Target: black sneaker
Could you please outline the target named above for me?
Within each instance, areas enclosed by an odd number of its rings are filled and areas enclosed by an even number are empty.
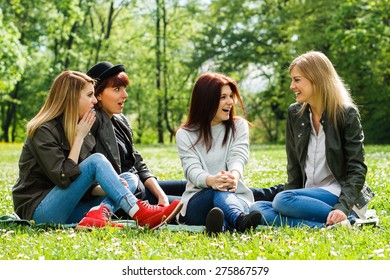
[[[258,211],[253,211],[248,214],[241,213],[236,222],[236,227],[237,231],[241,232],[245,232],[247,230],[251,229],[251,228],[255,229],[259,224],[260,226],[262,216],[260,212]]]
[[[223,211],[219,208],[217,207],[212,208],[207,215],[206,220],[206,233],[209,235],[221,233],[223,231],[224,219],[224,215]]]

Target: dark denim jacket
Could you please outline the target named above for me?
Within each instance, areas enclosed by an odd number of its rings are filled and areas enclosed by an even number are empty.
[[[341,192],[338,203],[333,207],[342,211],[348,216],[364,184],[367,171],[364,156],[364,146],[363,144],[364,136],[358,112],[351,107],[346,109],[344,121],[339,120],[337,129],[334,127],[333,122],[327,120],[325,113],[320,120],[326,136],[326,161],[331,171],[335,178],[341,186]],[[288,116],[286,130],[286,139],[287,167],[288,179],[284,189],[291,189],[304,188],[306,178],[305,173],[305,165],[311,128],[309,108],[307,107],[305,111],[302,115],[298,113],[302,105],[295,103],[288,108]]]

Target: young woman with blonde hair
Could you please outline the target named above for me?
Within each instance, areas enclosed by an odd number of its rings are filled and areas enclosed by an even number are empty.
[[[156,228],[176,215],[175,208],[157,208],[135,198],[133,193],[135,189],[134,174],[124,173],[119,176],[104,156],[98,153],[90,155],[95,145],[95,137],[89,132],[95,121],[94,105],[97,101],[94,95],[94,80],[85,74],[74,71],[64,71],[55,79],[44,104],[40,111],[27,125],[28,136],[23,146],[19,162],[19,177],[12,189],[15,213],[22,219],[33,220],[37,223],[48,223],[61,224],[78,223],[77,228],[87,228],[109,226],[124,227],[111,222],[111,213],[120,208],[124,210],[142,226],[147,224],[151,228]],[[107,195],[86,199],[86,194],[95,187],[97,182]]]
[[[311,227],[322,227],[326,225],[332,225],[345,221],[353,212],[352,210],[365,183],[367,168],[365,163],[363,142],[364,136],[357,107],[354,103],[349,92],[330,61],[322,52],[310,51],[294,59],[289,68],[292,81],[290,87],[295,94],[296,102],[289,107],[286,134],[287,170],[288,179],[285,185],[285,191],[277,194],[272,202],[257,202],[254,207],[263,214],[263,224],[274,225],[286,225],[297,227],[305,225]]]

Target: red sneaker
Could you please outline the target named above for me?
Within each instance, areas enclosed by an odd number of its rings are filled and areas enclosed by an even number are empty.
[[[174,218],[177,213],[182,209],[183,203],[179,200],[174,200],[169,206],[163,207],[165,206],[149,205],[148,201],[144,201],[138,200],[136,204],[130,211],[130,216],[137,221],[138,226],[143,226],[148,225],[150,229],[157,229],[163,225],[167,223]]]
[[[92,208],[91,208],[84,218],[80,221],[76,227],[76,229],[90,229],[103,227],[108,226],[112,227],[125,228],[122,224],[111,222],[111,216],[110,212],[108,208],[104,206],[96,206]]]

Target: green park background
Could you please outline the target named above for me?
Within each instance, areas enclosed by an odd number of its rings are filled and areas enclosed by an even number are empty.
[[[132,124],[137,148],[142,154],[151,170],[161,179],[182,179],[183,175],[174,140],[174,132],[186,116],[193,84],[199,74],[206,71],[223,72],[237,80],[248,114],[248,118],[254,125],[251,129],[251,158],[246,170],[246,181],[249,186],[268,187],[286,180],[286,159],[284,150],[285,122],[288,105],[296,100],[290,88],[288,66],[292,59],[309,50],[322,51],[330,58],[339,74],[349,86],[353,97],[360,109],[365,137],[368,171],[367,182],[376,194],[370,205],[380,219],[380,226],[349,229],[339,228],[334,230],[266,227],[243,234],[228,233],[212,238],[198,232],[166,230],[153,231],[130,228],[120,231],[110,228],[87,232],[76,232],[71,228],[44,228],[4,224],[0,229],[0,260],[93,260],[154,260],[165,259],[210,260],[390,260],[389,200],[390,194],[390,93],[389,89],[390,71],[390,0],[144,0],[0,0],[0,153],[2,166],[0,170],[0,216],[13,212],[11,189],[18,175],[17,163],[26,134],[25,125],[39,110],[55,77],[65,69],[85,72],[97,62],[107,60],[115,64],[124,64],[132,83],[127,90],[129,95],[124,111]]]
[[[289,88],[290,78],[287,69],[293,57],[310,50],[322,51],[330,58],[339,74],[349,86],[353,97],[360,109],[367,144],[390,144],[390,93],[389,89],[390,71],[390,4],[389,0],[200,0],[49,0],[0,0],[0,142],[24,142],[26,123],[41,107],[52,82],[60,72],[67,69],[85,72],[98,61],[108,60],[115,64],[124,64],[132,83],[128,90],[129,95],[124,112],[128,115],[135,132],[136,143],[174,143],[174,132],[186,116],[193,84],[199,74],[206,71],[223,72],[237,80],[246,105],[249,120],[256,125],[251,132],[251,143],[283,143],[287,106],[294,101],[294,95]]]

